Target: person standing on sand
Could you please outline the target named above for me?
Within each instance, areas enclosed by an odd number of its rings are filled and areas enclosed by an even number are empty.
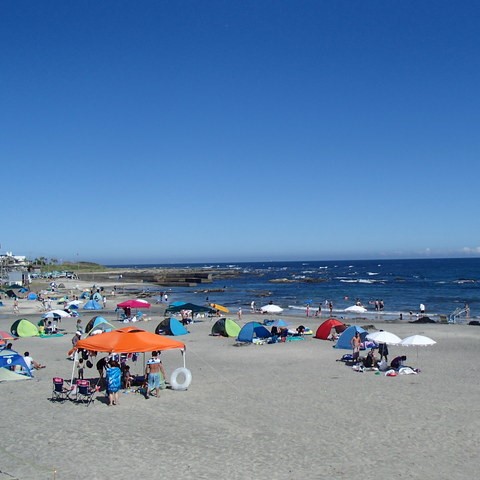
[[[98,370],[99,376],[98,385],[101,385],[103,381],[104,373],[107,366],[108,356],[104,357],[97,361],[96,366],[97,372]]]
[[[239,320],[243,319],[242,318],[242,309],[240,306],[238,309],[237,315]]]
[[[351,341],[352,349],[352,358],[354,363],[357,363],[359,358],[360,352],[361,342],[361,338],[358,331],[357,331]]]
[[[19,305],[18,300],[19,299],[15,298],[13,304],[13,313],[19,313]]]
[[[110,406],[118,404],[118,392],[121,387],[121,377],[122,375],[121,370],[117,361],[111,360],[107,366],[106,370],[107,390],[109,403],[107,404]]]
[[[379,357],[380,355],[379,361],[382,361],[383,358],[385,358],[385,362],[389,363],[388,362],[388,355],[389,353],[387,344],[383,343],[380,343],[378,349]]]
[[[162,363],[159,357],[157,351],[152,351],[152,358],[148,360],[145,373],[147,377],[148,384],[147,385],[147,389],[145,394],[145,398],[149,400],[151,390],[155,389],[155,391],[157,398],[160,396],[160,389],[165,388],[165,382],[166,374]]]
[[[330,301],[328,304],[330,315],[332,315],[333,309],[333,303]]]

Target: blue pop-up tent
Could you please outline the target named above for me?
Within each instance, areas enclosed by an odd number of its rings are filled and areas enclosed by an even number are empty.
[[[181,322],[174,318],[168,318],[159,323],[155,330],[155,334],[160,334],[176,336],[181,335],[188,334],[188,331]]]
[[[17,379],[19,380],[32,377],[32,373],[27,366],[23,356],[12,350],[4,349],[0,351],[0,381],[16,380]],[[14,366],[20,366],[23,374],[21,375],[16,372],[11,371],[10,368]]]
[[[99,303],[94,300],[89,300],[88,303],[87,301],[83,307],[83,309],[88,310],[101,310],[102,308],[102,307]]]
[[[365,341],[368,332],[360,326],[352,325],[342,332],[336,343],[335,348],[342,349],[352,349],[351,341],[357,332],[359,332],[362,343]]]
[[[263,325],[257,322],[249,322],[243,326],[239,332],[237,340],[240,342],[253,342],[253,338],[263,339],[268,338],[272,335],[267,328]]]
[[[104,332],[108,332],[111,331],[115,329],[106,319],[101,316],[95,316],[88,322],[85,328],[85,332],[88,336],[89,335],[96,330],[100,330]]]

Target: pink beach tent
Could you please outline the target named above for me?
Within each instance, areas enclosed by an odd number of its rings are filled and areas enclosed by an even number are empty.
[[[131,299],[118,304],[117,303],[117,307],[122,308],[137,308],[135,309],[144,308],[150,308],[151,304],[145,300],[137,299]]]

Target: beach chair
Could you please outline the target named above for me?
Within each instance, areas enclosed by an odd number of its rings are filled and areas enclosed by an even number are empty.
[[[77,380],[76,389],[76,397],[75,399],[76,403],[86,404],[87,406],[94,401],[94,396],[96,392],[96,388],[92,388],[90,385],[90,381],[86,380]]]
[[[53,377],[53,384],[52,395],[50,399],[51,401],[55,401],[64,402],[69,399],[69,397],[72,391],[70,388],[65,387],[65,383],[63,378],[57,377]]]

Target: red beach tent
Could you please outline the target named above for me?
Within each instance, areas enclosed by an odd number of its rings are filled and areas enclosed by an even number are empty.
[[[320,325],[316,331],[315,338],[327,340],[331,332],[332,328],[336,329],[337,333],[340,333],[346,329],[346,325],[342,322],[334,318],[329,318]]]

